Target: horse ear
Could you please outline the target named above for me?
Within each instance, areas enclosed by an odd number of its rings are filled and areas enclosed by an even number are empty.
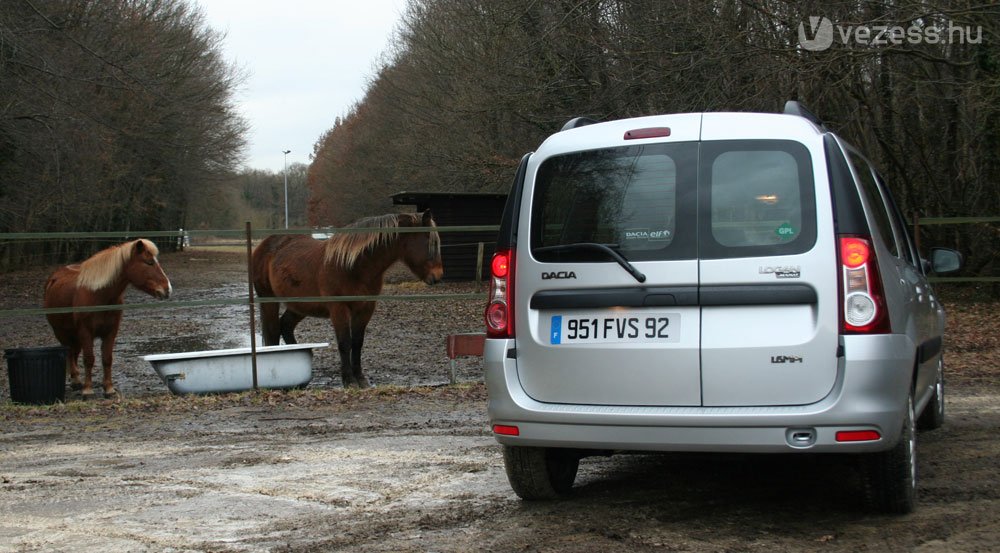
[[[422,226],[430,226],[433,221],[433,216],[429,208],[423,212],[422,222]]]
[[[140,239],[135,242],[134,252],[137,254],[142,254],[145,250],[146,248],[144,242]]]

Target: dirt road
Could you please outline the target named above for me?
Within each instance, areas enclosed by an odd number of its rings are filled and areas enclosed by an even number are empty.
[[[341,390],[333,354],[318,355],[315,379],[306,390],[197,397],[172,397],[138,356],[200,343],[213,348],[239,345],[246,309],[128,311],[116,368],[116,383],[125,397],[118,402],[69,400],[65,405],[42,407],[14,406],[0,394],[0,551],[134,552],[155,551],[548,551],[554,552],[661,551],[993,551],[1000,547],[1000,372],[995,303],[955,303],[950,310],[948,421],[943,429],[919,435],[920,506],[908,517],[874,517],[859,510],[852,458],[712,455],[627,455],[583,460],[573,497],[559,502],[523,503],[508,488],[497,446],[488,432],[485,417],[486,396],[475,359],[461,364],[461,385],[448,386],[443,336],[450,332],[477,330],[481,305],[441,302],[432,309],[387,302],[379,307],[366,348],[366,369],[380,386],[367,391]],[[181,298],[245,292],[238,259],[176,253],[162,260]],[[0,280],[0,309],[30,307],[44,277],[30,271]],[[44,321],[0,319],[2,348],[51,344]],[[302,341],[330,341],[328,326],[311,325]],[[389,292],[407,290],[411,283],[399,282]],[[3,365],[0,386],[7,395],[6,369]]]

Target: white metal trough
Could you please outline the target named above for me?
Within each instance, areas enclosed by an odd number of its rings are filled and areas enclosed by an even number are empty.
[[[149,362],[173,394],[195,394],[243,391],[253,389],[253,372],[250,347],[232,349],[147,355],[142,358]],[[311,381],[313,349],[327,347],[329,343],[307,343],[286,345],[256,347],[257,367],[257,383],[259,388],[284,389],[303,387]]]

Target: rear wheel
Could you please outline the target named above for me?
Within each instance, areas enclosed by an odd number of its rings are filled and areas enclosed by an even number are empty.
[[[913,396],[912,391],[909,396],[900,439],[892,449],[882,452],[865,455],[863,463],[865,482],[865,497],[867,505],[873,511],[888,514],[906,514],[914,509],[916,497],[916,436],[914,416]]]
[[[515,493],[524,500],[554,499],[566,495],[571,489],[579,467],[580,454],[571,449],[510,446],[503,446],[503,455],[505,467],[509,482]]]
[[[932,397],[917,421],[917,428],[921,430],[931,430],[939,428],[943,425],[945,417],[944,376],[943,361],[939,359],[937,371],[937,376]]]

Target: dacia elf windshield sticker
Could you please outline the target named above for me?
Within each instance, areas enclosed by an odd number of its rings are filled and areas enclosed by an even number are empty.
[[[671,239],[672,233],[670,229],[655,229],[651,230],[647,228],[639,228],[635,229],[625,229],[624,234],[625,240],[667,241]]]
[[[787,222],[785,222],[777,228],[775,232],[781,239],[785,240],[789,240],[794,238],[797,233],[795,229]]]

